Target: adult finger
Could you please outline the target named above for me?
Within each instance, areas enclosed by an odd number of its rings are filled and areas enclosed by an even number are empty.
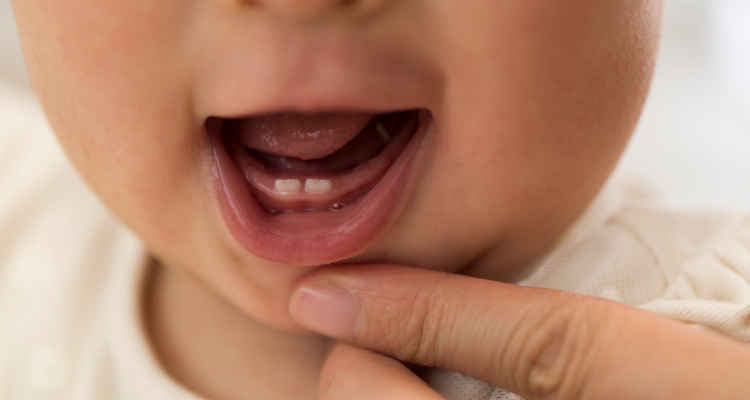
[[[446,400],[433,391],[429,386],[401,363],[389,357],[364,349],[358,348],[343,342],[339,342],[334,347],[327,358],[321,373],[319,396],[319,400]]]
[[[370,265],[321,269],[302,281],[290,301],[290,313],[302,326],[408,362],[453,370],[512,391],[527,398],[594,399],[641,399],[744,398],[750,389],[742,372],[750,360],[750,351],[747,346],[718,336],[686,328],[682,325],[618,303],[551,290],[528,288],[409,267]]]

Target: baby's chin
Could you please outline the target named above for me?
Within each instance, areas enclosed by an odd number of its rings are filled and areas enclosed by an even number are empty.
[[[282,264],[253,257],[258,261],[237,266],[242,270],[244,281],[236,285],[225,286],[225,278],[211,270],[201,271],[203,280],[218,294],[248,317],[270,328],[295,333],[309,333],[306,329],[302,328],[294,322],[289,313],[288,307],[295,289],[302,281],[322,270],[345,268],[350,271],[375,266],[396,266],[410,268],[417,268],[448,272],[460,273],[468,265],[464,261],[445,263],[432,262],[430,255],[402,251],[389,245],[391,237],[387,232],[384,240],[375,243],[356,256],[331,263],[302,266]],[[233,290],[239,287],[240,291]]]

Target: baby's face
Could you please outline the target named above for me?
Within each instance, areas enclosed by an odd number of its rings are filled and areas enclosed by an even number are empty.
[[[162,264],[191,273],[253,318],[280,328],[294,328],[285,309],[293,285],[316,265],[337,262],[388,262],[449,271],[465,269],[506,271],[529,262],[547,248],[590,202],[616,163],[637,121],[652,73],[661,7],[660,0],[246,0],[13,0],[28,66],[36,91],[64,148],[84,177],[118,217],[139,234]]]

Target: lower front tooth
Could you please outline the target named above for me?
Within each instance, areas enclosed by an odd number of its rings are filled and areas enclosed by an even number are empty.
[[[331,180],[323,179],[307,179],[305,183],[305,191],[309,193],[315,194],[326,193],[331,191],[333,187],[333,183]]]
[[[281,194],[295,194],[300,192],[301,188],[301,184],[300,180],[296,179],[276,179],[274,186],[277,192]]]

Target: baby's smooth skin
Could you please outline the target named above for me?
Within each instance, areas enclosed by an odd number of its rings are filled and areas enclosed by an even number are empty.
[[[308,334],[290,318],[287,306],[295,284],[319,265],[333,263],[390,263],[467,274],[499,280],[508,279],[545,252],[590,202],[614,167],[635,126],[649,86],[657,44],[661,2],[649,0],[500,1],[496,0],[255,0],[137,0],[122,2],[99,0],[13,0],[33,87],[70,159],[111,210],[143,239],[157,261],[144,305],[153,346],[170,373],[183,384],[208,398],[314,398],[327,340]],[[374,185],[365,185],[337,211],[329,211],[340,199],[319,200],[317,191],[327,192],[330,171],[291,174],[271,169],[264,188],[238,143],[228,126],[252,126],[257,116],[282,112],[318,116],[339,111],[345,123],[357,124],[351,113],[384,114],[410,110],[407,121],[392,124],[405,132],[383,171],[373,171]],[[338,146],[320,150],[315,140],[297,149],[274,148],[300,158],[317,158]],[[289,179],[313,179],[309,192]]]

